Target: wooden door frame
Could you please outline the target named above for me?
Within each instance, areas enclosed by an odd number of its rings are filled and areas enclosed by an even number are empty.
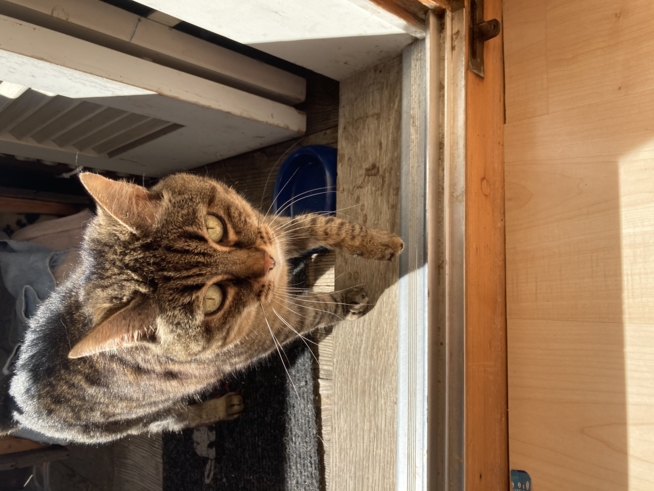
[[[507,367],[504,205],[504,92],[503,39],[501,35],[485,43],[484,51],[485,70],[483,79],[468,69],[466,75],[466,141],[465,304],[465,402],[465,465],[466,489],[490,491],[509,489]],[[484,19],[502,19],[502,0],[484,0]]]
[[[398,348],[398,449],[396,490],[495,490],[509,489],[505,284],[503,126],[504,122],[502,36],[485,43],[485,78],[480,77],[468,69],[469,3],[461,8],[427,14],[427,37],[404,50],[401,231],[407,247],[400,261]],[[502,0],[485,0],[485,19],[502,18]],[[428,264],[426,278],[416,273],[423,259]],[[420,285],[427,285],[428,296],[415,298]],[[415,221],[415,210],[425,209],[424,221]],[[425,178],[422,186],[411,177],[417,173]],[[423,88],[415,86],[422,76]]]

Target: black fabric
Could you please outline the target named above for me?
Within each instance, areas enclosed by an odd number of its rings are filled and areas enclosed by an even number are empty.
[[[236,374],[222,384],[222,391],[236,391],[242,394],[245,410],[235,421],[218,423],[206,429],[187,430],[179,434],[169,433],[163,436],[163,463],[164,491],[197,490],[242,491],[319,491],[321,487],[321,467],[316,408],[316,388],[312,353],[300,340],[284,347],[283,358],[288,370],[287,374],[276,350],[269,357],[243,373]],[[305,283],[304,263],[295,263],[295,285]],[[202,444],[198,450],[198,441],[207,437],[211,442],[206,451]],[[212,450],[215,457],[211,463]]]

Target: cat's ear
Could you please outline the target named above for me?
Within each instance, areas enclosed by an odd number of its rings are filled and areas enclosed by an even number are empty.
[[[83,185],[99,206],[121,223],[134,232],[147,228],[157,220],[159,200],[148,190],[138,185],[122,181],[115,181],[94,173],[83,173],[79,176]]]
[[[156,331],[157,308],[149,302],[140,302],[134,301],[130,305],[111,316],[97,325],[80,341],[72,348],[68,355],[69,358],[79,358],[110,350],[123,348],[136,345],[151,338]]]

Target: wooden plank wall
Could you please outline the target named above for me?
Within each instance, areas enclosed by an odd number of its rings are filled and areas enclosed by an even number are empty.
[[[376,302],[374,309],[361,319],[336,326],[333,335],[333,389],[331,467],[332,490],[337,491],[374,491],[395,489],[397,369],[397,295],[398,259],[388,263],[365,260],[336,252],[336,290],[361,284],[366,287],[372,302]],[[399,232],[399,196],[401,89],[402,61],[398,58],[372,68],[341,83],[339,121],[339,149],[338,202],[339,214],[370,227]]]
[[[7,435],[0,437],[0,455],[2,455],[38,449],[42,449],[44,445],[31,440]]]
[[[465,474],[466,488],[470,490],[493,491],[508,489],[507,408],[504,213],[503,98],[503,57],[502,36],[485,43],[485,78],[481,78],[468,69],[466,76],[466,181],[465,206],[466,212],[465,235],[465,379],[466,383],[465,454]],[[485,0],[485,19],[502,19],[502,0]]]
[[[506,215],[510,435],[510,466],[528,471],[538,491],[569,489],[588,491],[654,490],[654,37],[654,3],[650,0],[546,0],[504,0],[506,75]]]

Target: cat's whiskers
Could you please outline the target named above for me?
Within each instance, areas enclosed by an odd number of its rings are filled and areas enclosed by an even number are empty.
[[[340,293],[354,288],[361,287],[363,286],[363,282],[359,284],[355,285],[344,288],[339,290],[335,290],[327,293]],[[292,289],[304,291],[302,292],[311,292],[311,289],[307,288],[287,287],[285,289],[288,290]],[[338,277],[342,276],[345,273],[341,273]],[[284,289],[278,289],[278,291],[283,291]]]
[[[300,138],[295,142],[277,159],[275,163],[271,168],[268,174],[263,190],[259,208],[261,209],[263,205],[263,201],[266,192],[267,186],[273,171],[277,166],[277,165],[290,151],[301,143],[305,140],[306,136],[301,138]],[[267,215],[279,193],[273,198],[270,206],[267,211],[265,215]]]
[[[301,338],[309,351],[310,351],[316,363],[319,368],[321,366],[318,359],[313,350],[307,343],[307,341],[317,346],[319,344],[307,338],[301,334],[296,330],[284,319],[280,315],[273,307],[273,311],[281,321]],[[317,432],[316,435],[323,445],[325,445],[325,443],[321,436]],[[294,311],[290,309],[289,310]]]
[[[273,311],[282,322],[299,336],[304,342],[305,338],[298,332],[285,320],[280,316],[273,307]],[[306,342],[307,341],[311,342],[317,346],[318,344],[312,341],[313,340],[306,339],[305,344],[311,353],[318,366],[320,367],[320,364],[315,354],[311,348]],[[320,435],[317,432],[316,435],[323,445],[326,445],[324,441]],[[292,380],[288,371],[286,372],[292,384]],[[299,395],[294,385],[293,386],[299,399]],[[268,324],[269,329],[272,336],[272,330]],[[267,319],[264,311],[264,316],[267,322]]]
[[[296,296],[295,299],[306,303],[313,303],[324,304],[324,302],[322,301],[315,300],[311,300],[304,298],[300,296]],[[349,306],[354,305],[364,305],[371,306],[375,304],[356,304],[344,302],[330,302],[331,304],[336,305],[345,305]]]
[[[315,212],[310,214],[301,215],[291,218],[287,222],[280,225],[272,222],[268,224],[268,225],[278,239],[288,242],[301,238],[307,237],[310,233],[306,226],[308,221],[312,220],[316,215],[323,216],[328,216],[332,215],[332,212]],[[339,214],[351,219],[354,219],[340,210],[336,210]],[[346,210],[353,207],[344,207],[343,210]]]
[[[298,316],[306,319],[306,316],[295,311],[291,309],[288,305],[288,303],[285,298],[278,297],[274,299],[274,300],[278,307],[282,308],[295,314]],[[294,331],[298,336],[303,337],[307,341],[317,346],[317,343],[313,341],[299,332],[294,330]],[[275,312],[278,316],[279,318],[279,313]]]
[[[300,193],[296,195],[292,196],[280,206],[278,211],[274,214],[277,216],[284,210],[289,206],[295,203],[298,199],[302,199],[307,194],[316,192],[321,191],[323,194],[331,191],[335,186],[324,186],[322,187],[318,187],[307,190]]]
[[[282,322],[285,325],[291,330],[303,341],[305,345],[311,353],[316,363],[320,366],[319,362],[312,349],[309,345],[307,341],[311,340],[306,339],[306,338],[294,328],[290,324],[290,323],[280,316],[280,315],[273,307],[272,309],[275,314]],[[317,343],[311,341],[315,345],[317,346]]]
[[[284,185],[273,198],[270,205],[268,209],[264,215],[264,220],[268,215],[270,211],[275,203],[275,201],[280,194],[282,193],[286,186],[290,183],[292,179],[295,175],[300,169],[299,166]]]
[[[287,287],[276,289],[279,291],[284,291],[303,292],[307,292],[312,291],[308,288],[300,287],[287,286]]]
[[[284,299],[278,298],[274,299],[278,304],[283,306],[284,308],[290,312],[292,312],[296,315],[297,315],[306,320],[307,316],[303,314],[300,314],[298,311],[294,310],[288,306],[288,301],[287,303]],[[284,300],[284,302],[281,301]]]
[[[298,307],[305,308],[303,309],[308,309],[332,315],[336,317],[341,320],[345,320],[342,317],[335,313],[327,310],[310,307],[306,305],[296,303],[291,300],[287,297],[281,297],[280,295],[276,294],[275,294],[279,299],[285,300],[289,303]]]
[[[299,215],[291,218],[288,222],[284,224],[280,227],[273,227],[274,229],[282,231],[292,226],[300,224],[302,220],[306,220],[311,219],[313,215],[328,216],[332,215],[334,213],[338,213],[353,218],[343,212],[343,211],[360,206],[355,204],[347,207],[339,208],[333,211],[325,211],[313,212]]]
[[[280,217],[284,211],[294,204],[301,200],[317,196],[331,192],[334,186],[327,186],[329,187],[318,188],[300,193],[287,201],[288,202],[275,213],[273,220],[269,223],[269,227],[274,223],[276,219]],[[313,192],[321,189],[325,191]],[[308,195],[307,193],[313,193]]]
[[[268,320],[262,303],[260,301],[260,306],[267,326],[270,333],[273,341],[280,357],[280,361],[281,361],[287,376],[299,400],[300,398],[299,393],[292,379],[284,361],[282,357],[281,353],[283,349],[281,345],[274,335],[273,331]],[[290,360],[289,365],[290,367]]]
[[[299,316],[305,319],[307,318],[306,315],[304,315],[290,308],[287,303],[285,303],[283,304],[286,309],[287,310],[294,313]],[[282,303],[280,300],[281,299],[276,299],[277,302]]]

